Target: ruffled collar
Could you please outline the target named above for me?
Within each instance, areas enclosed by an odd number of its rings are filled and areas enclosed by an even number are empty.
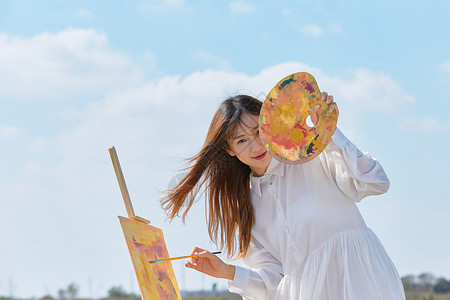
[[[284,174],[285,164],[272,157],[271,161],[266,171],[262,176],[258,177],[254,176],[252,172],[250,175],[250,181],[252,190],[256,192],[257,195],[262,196],[261,191],[261,186],[263,182],[264,182],[273,175],[274,176],[284,176]]]

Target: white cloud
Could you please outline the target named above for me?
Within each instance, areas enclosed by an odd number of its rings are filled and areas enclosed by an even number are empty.
[[[292,11],[288,9],[282,9],[281,14],[285,16],[291,15]]]
[[[92,103],[83,111],[80,124],[71,130],[61,132],[57,141],[57,148],[64,163],[64,170],[81,170],[76,176],[86,173],[81,169],[93,167],[92,162],[99,159],[108,145],[118,144],[130,151],[133,157],[146,157],[150,158],[143,165],[151,163],[152,158],[165,156],[170,152],[180,157],[192,155],[199,149],[210,120],[220,101],[228,96],[241,93],[253,95],[263,100],[270,89],[282,78],[294,72],[305,71],[314,74],[322,91],[330,91],[347,119],[341,120],[341,125],[348,128],[357,127],[365,121],[365,116],[373,113],[390,114],[399,110],[406,105],[414,104],[414,99],[403,92],[393,79],[385,74],[362,69],[354,71],[347,80],[326,74],[322,71],[297,62],[290,62],[269,67],[252,76],[234,71],[209,70],[193,73],[186,77],[174,76],[167,76],[140,86],[111,92],[101,101]]]
[[[323,28],[315,24],[307,24],[305,25],[304,25],[300,28],[301,32],[307,35],[310,35],[314,37],[318,37],[323,35],[324,33],[324,32]]]
[[[34,177],[39,176],[43,173],[43,169],[41,163],[37,161],[33,161],[31,162],[27,162],[23,167],[23,172],[26,177]]]
[[[414,98],[404,92],[400,86],[388,75],[381,72],[375,72],[365,69],[359,69],[354,71],[349,79],[341,79],[336,77],[332,77],[325,74],[319,73],[319,76],[323,78],[324,85],[328,90],[333,92],[338,98],[336,99],[342,99],[350,105],[361,113],[373,112],[376,111],[384,113],[389,113],[397,111],[406,105],[412,105],[414,102]]]
[[[110,172],[106,149],[115,144],[123,154],[132,159],[126,163],[133,171],[132,180],[140,182],[141,174],[160,188],[165,188],[175,169],[181,167],[180,162],[177,158],[193,155],[200,147],[213,114],[221,100],[228,96],[240,93],[250,94],[263,100],[268,91],[282,78],[294,72],[305,71],[315,75],[321,89],[332,92],[342,111],[346,112],[347,116],[359,116],[352,120],[353,124],[364,121],[364,116],[373,112],[390,113],[414,101],[412,97],[404,93],[391,77],[383,73],[366,70],[355,70],[346,80],[329,75],[320,70],[298,62],[289,62],[266,68],[254,76],[230,70],[209,70],[193,73],[186,77],[174,76],[166,76],[156,80],[144,82],[137,86],[127,86],[117,89],[109,86],[110,92],[100,101],[93,101],[82,110],[64,108],[62,115],[74,115],[72,122],[77,124],[71,128],[62,130],[55,137],[41,136],[32,138],[27,149],[32,153],[42,153],[52,149],[52,155],[57,162],[56,166],[49,166],[45,163],[33,162],[25,165],[24,172],[31,177],[44,172],[63,187],[85,186],[85,190],[73,195],[67,195],[67,201],[81,201],[75,198],[81,193],[96,192],[104,182],[104,176]],[[96,60],[91,57],[85,57],[87,61]],[[46,53],[39,52],[46,59]],[[94,57],[99,53],[91,52]],[[82,199],[91,199],[85,195]]]
[[[142,59],[147,69],[154,69],[156,68],[157,60],[156,56],[152,53],[148,51],[142,55]]]
[[[17,136],[19,132],[19,130],[17,127],[13,126],[0,126],[0,137],[9,138],[13,138]]]
[[[33,197],[33,196],[45,194],[45,189],[40,182],[36,182],[35,180],[31,179],[29,180],[24,180],[23,182],[4,184],[6,183],[0,183],[0,195],[3,195],[2,199],[8,199],[8,201],[19,201],[23,203],[28,199]]]
[[[260,33],[260,38],[266,43],[270,43],[272,40],[272,36],[267,32],[264,31]]]
[[[439,66],[439,69],[443,70],[445,72],[450,74],[450,59],[446,61]]]
[[[172,6],[180,6],[184,4],[184,0],[166,0],[162,1]]]
[[[430,134],[437,134],[442,132],[442,131],[450,129],[450,123],[443,122],[436,119],[432,117],[410,117],[403,119],[399,125],[399,129],[403,131],[416,132],[420,132]]]
[[[330,33],[337,34],[341,34],[342,32],[342,27],[340,25],[336,24],[332,24],[328,26],[328,30]]]
[[[325,27],[325,28],[316,24],[306,24],[301,27],[300,28],[300,32],[301,32],[306,35],[309,35],[314,37],[318,37],[322,36],[326,34],[332,34],[337,35],[341,34],[343,30],[341,26],[337,24],[331,24]]]
[[[87,29],[68,29],[53,33],[42,33],[29,38],[24,38],[3,33],[0,33],[0,77],[2,81],[0,88],[0,97],[6,95],[17,97],[29,97],[38,98],[42,96],[53,96],[58,97],[62,100],[75,94],[104,91],[105,89],[118,88],[138,82],[141,78],[140,67],[124,54],[112,49],[108,42],[106,34]]]
[[[230,70],[231,68],[229,61],[227,60],[214,55],[213,54],[206,51],[198,51],[194,54],[194,58],[200,61],[207,63],[216,67],[215,69],[226,70]]]
[[[233,1],[229,3],[229,11],[230,9],[231,13],[238,14],[249,14],[254,12],[255,11],[255,7],[245,3],[243,1],[239,0],[235,1]]]
[[[35,137],[28,145],[28,150],[32,153],[38,153],[45,150],[48,147],[49,143],[49,139],[45,137]]]
[[[141,8],[146,9],[148,9],[159,12],[164,11],[168,9],[175,8],[181,8],[184,4],[185,0],[146,0],[142,2]]]
[[[76,16],[83,19],[90,18],[92,17],[92,12],[86,9],[81,8],[79,9],[75,12]]]

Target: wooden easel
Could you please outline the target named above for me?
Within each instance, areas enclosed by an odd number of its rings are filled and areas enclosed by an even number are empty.
[[[125,205],[127,212],[129,218],[146,224],[150,224],[150,221],[143,218],[135,215],[134,211],[128,191],[124,177],[122,171],[118,158],[116,150],[114,146],[108,149],[113,165],[118,182]]]
[[[149,225],[150,221],[135,215],[128,191],[120,165],[115,148],[111,147],[109,151],[115,172],[128,215],[128,219],[120,216],[119,218],[134,268],[139,284],[142,300],[158,300],[162,299],[173,300],[182,300],[171,262],[163,262],[155,264],[150,264],[149,261],[164,259],[169,257],[162,230],[159,228]],[[158,249],[158,251],[153,250]]]

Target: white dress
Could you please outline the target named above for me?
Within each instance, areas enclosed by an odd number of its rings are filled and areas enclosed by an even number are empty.
[[[233,281],[228,282],[229,291],[243,295],[243,299],[336,300],[394,300],[405,299],[403,287],[399,276],[392,262],[377,237],[366,225],[355,203],[367,196],[384,193],[389,189],[389,181],[380,164],[367,153],[362,154],[337,128],[331,142],[321,154],[310,162],[298,165],[288,165],[273,159],[264,175],[260,177],[250,175],[251,185],[251,199],[254,209],[255,223],[252,229],[252,240],[247,254],[243,259],[244,267],[237,267]]]

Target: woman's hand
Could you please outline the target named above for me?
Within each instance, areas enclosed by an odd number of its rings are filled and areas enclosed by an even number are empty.
[[[189,258],[185,266],[214,277],[218,278],[222,278],[230,280],[233,280],[235,271],[235,266],[231,265],[225,263],[219,258],[215,255],[203,249],[196,247],[194,247],[190,255],[198,255],[195,257]]]
[[[326,92],[322,92],[321,97],[322,95],[322,100],[326,100],[326,103],[331,105],[329,107],[328,113],[330,113],[335,109],[337,114],[337,118],[339,115],[339,111],[336,103],[335,103],[332,95],[328,95],[328,93]],[[320,107],[320,104],[310,109],[310,114],[312,123],[315,125],[317,124],[318,120],[318,111]]]

